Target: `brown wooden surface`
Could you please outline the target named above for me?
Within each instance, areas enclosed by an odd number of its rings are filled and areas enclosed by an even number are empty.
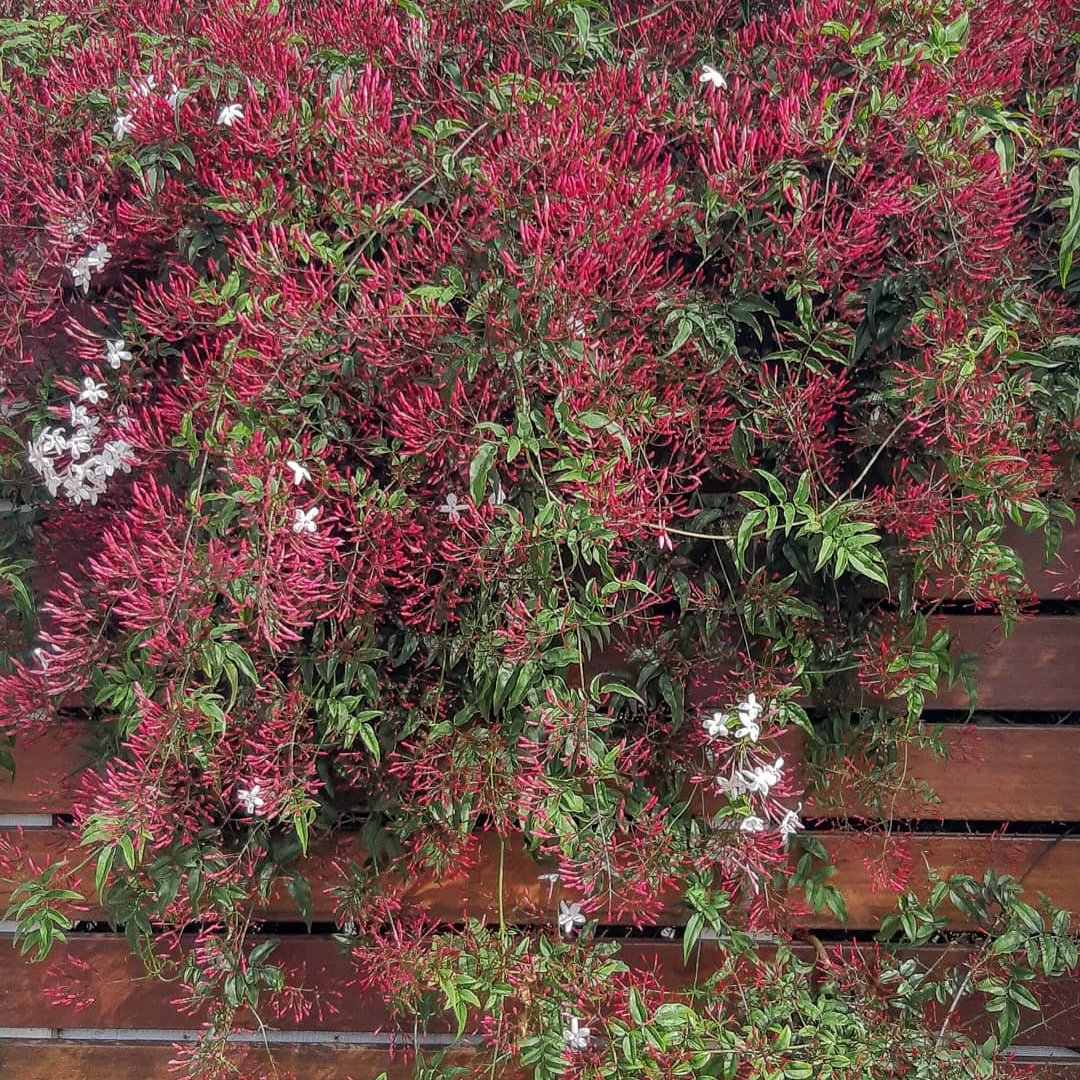
[[[475,860],[456,860],[452,870],[440,879],[425,876],[407,885],[402,897],[407,906],[440,922],[455,923],[468,916],[490,922],[498,922],[500,845],[498,838],[489,834],[481,838]],[[510,923],[554,923],[558,901],[540,875],[552,868],[539,866],[523,850],[508,843],[504,858],[502,911]],[[59,827],[48,829],[25,829],[19,841],[22,865],[28,873],[64,858],[75,872],[70,876],[74,888],[92,901],[74,917],[92,921],[105,917],[101,906],[93,902],[94,863],[87,861],[85,850],[77,848],[77,834],[71,829]],[[363,860],[365,854],[356,834],[341,834],[298,864],[311,886],[313,919],[326,922],[335,918],[336,900],[327,890],[342,880],[336,864]],[[300,916],[295,902],[288,894],[283,879],[270,902],[258,908],[262,919],[297,921]],[[17,877],[0,872],[0,912],[7,908]]]
[[[1080,525],[1064,528],[1059,550],[1048,563],[1045,558],[1045,547],[1041,533],[1024,534],[1012,528],[1007,534],[1007,541],[1023,559],[1027,581],[1040,599],[1080,599]]]
[[[1019,622],[1010,638],[1004,638],[1000,619],[995,616],[948,616],[943,623],[955,636],[956,652],[977,655],[978,706],[979,710],[1067,712],[1080,709],[1080,616],[1042,615]],[[686,685],[687,702],[701,711],[725,703],[723,689],[727,681],[717,669],[704,664],[695,669]],[[967,709],[969,696],[958,686],[927,699],[928,709]]]
[[[177,1052],[167,1044],[108,1042],[96,1043],[28,1040],[0,1043],[0,1079],[5,1080],[168,1080],[178,1075],[168,1067]],[[261,1046],[234,1050],[238,1080],[289,1080],[373,1080],[385,1072],[388,1080],[411,1080],[415,1075],[414,1063],[398,1055],[392,1058],[386,1049],[353,1046],[297,1045],[274,1045],[269,1052]],[[475,1055],[466,1049],[448,1053],[445,1063],[468,1068]],[[516,1068],[499,1071],[499,1080],[522,1080],[530,1074]]]
[[[58,945],[45,963],[34,963],[19,958],[8,938],[0,938],[7,977],[0,979],[0,1016],[4,1027],[23,1027],[135,1029],[198,1029],[202,1019],[180,1013],[173,1003],[179,993],[178,986],[149,979],[140,960],[132,954],[124,938],[118,935],[73,934],[65,945]],[[389,1016],[380,997],[359,991],[354,984],[355,974],[348,956],[330,937],[283,937],[272,961],[291,971],[304,970],[304,985],[313,988],[310,997],[322,1010],[317,1018],[284,1017],[270,1025],[284,1031],[311,1028],[326,1031],[375,1031],[386,1024]],[[80,1002],[55,1004],[46,997],[49,988],[68,984],[78,987]]]
[[[1011,821],[1080,821],[1080,726],[946,726],[949,760],[912,749],[902,770],[908,779],[927,783],[941,799],[935,807],[900,797],[889,813],[892,818]],[[918,892],[929,888],[931,867],[941,877],[963,872],[979,878],[988,866],[1022,880],[1028,899],[1043,891],[1058,905],[1080,910],[1080,839],[918,834],[896,835],[883,856],[881,836],[822,832],[838,869],[833,881],[846,895],[850,929],[872,929],[895,908],[895,894],[876,879],[901,876]],[[0,939],[6,957],[0,985],[0,1027],[194,1029],[200,1019],[176,1012],[176,985],[147,980],[123,940],[109,935],[75,935],[46,965],[27,965]],[[1012,638],[1003,641],[996,616],[950,617],[961,650],[979,654],[980,711],[1080,712],[1080,617],[1041,615],[1020,624]],[[0,1040],[0,1080],[145,1080],[167,1077],[172,1048],[154,1044]],[[299,971],[318,1004],[318,1016],[276,1021],[280,1030],[375,1031],[389,1023],[384,1002],[357,989],[350,959],[326,936],[283,938],[274,960]],[[67,734],[17,748],[15,782],[0,777],[0,813],[64,813],[72,806],[72,782],[85,757],[78,728]],[[407,890],[406,899],[435,919],[454,923],[466,914],[492,922],[498,917],[499,845],[485,836],[478,861],[441,881],[421,880]],[[303,1045],[275,1047],[279,1075],[305,1080],[374,1080],[385,1068],[391,1080],[414,1076],[411,1064],[391,1060],[384,1049]],[[545,870],[519,851],[509,849],[504,860],[504,913],[511,922],[551,924],[559,900],[538,877]],[[1026,564],[1032,589],[1041,599],[1080,597],[1080,530],[1069,530],[1059,559],[1043,568],[1040,537],[1011,537]],[[1080,977],[1042,987],[1046,1019],[1027,1022],[1019,1041],[1029,1045],[1080,1046]],[[334,918],[334,903],[326,888],[337,878],[331,862],[360,855],[355,837],[345,836],[303,865],[312,889],[316,920]],[[655,966],[672,990],[692,984],[694,973],[682,966],[680,945],[626,942],[623,955],[633,966]],[[54,857],[80,858],[69,830],[26,831],[26,855],[40,864]],[[47,1003],[44,990],[68,985],[78,972],[87,993],[81,1008]],[[1080,1063],[1038,1066],[1035,1080],[1080,1080]],[[296,907],[283,889],[262,915],[272,919],[296,920]],[[927,703],[932,708],[965,708],[966,696],[956,688]],[[273,1074],[258,1051],[241,1070],[246,1080]],[[837,809],[809,794],[805,814],[838,816]],[[700,705],[710,704],[707,672],[688,695]],[[985,1030],[986,1018],[966,1010],[961,1025],[975,1034]],[[795,921],[806,927],[835,927],[832,917],[805,914]],[[660,922],[683,922],[682,906],[673,900]],[[698,976],[709,973],[710,946],[703,946]],[[6,906],[11,884],[0,879],[0,915]],[[793,768],[800,756],[793,744],[784,751]],[[469,1051],[460,1051],[457,1063],[469,1067]]]
[[[1002,542],[1013,548],[1024,564],[1026,581],[1037,599],[1080,599],[1080,527],[1064,527],[1060,549],[1048,563],[1045,557],[1045,541],[1042,532],[1025,533],[1014,527],[1008,527]],[[965,593],[939,573],[930,571],[923,595],[965,600]]]
[[[833,882],[845,894],[849,929],[874,929],[895,907],[895,894],[877,883],[898,877],[907,863],[913,889],[927,881],[927,867],[934,867],[942,878],[958,872],[981,878],[987,868],[1016,877],[1031,896],[1043,891],[1058,906],[1075,909],[1080,898],[1080,838],[1059,838],[893,833],[886,847],[882,833],[817,833],[837,865]],[[475,865],[462,867],[440,881],[421,879],[407,888],[404,895],[409,906],[440,922],[455,923],[467,916],[491,923],[498,921],[499,844],[496,837],[485,836]],[[508,847],[503,863],[504,915],[510,923],[552,925],[556,919],[557,898],[540,879],[541,869],[526,853]],[[339,878],[333,862],[359,853],[354,837],[343,836],[325,854],[311,857],[302,865],[312,890],[314,919],[330,921],[335,917],[335,900],[328,890]],[[63,830],[27,830],[25,840],[42,862],[48,854],[63,855],[70,841]],[[272,903],[259,911],[264,919],[297,921],[297,908],[282,888]],[[682,923],[687,915],[677,895],[670,898],[660,923]],[[833,916],[812,914],[796,921],[809,926],[837,926]],[[84,894],[89,895],[93,867],[87,866],[82,875]],[[0,882],[0,907],[4,907],[13,886]],[[618,921],[601,910],[592,914],[602,922]],[[95,906],[81,918],[100,919],[101,911]],[[958,919],[950,925],[963,927]]]
[[[71,809],[79,773],[88,761],[89,757],[85,744],[88,728],[86,724],[76,724],[27,744],[16,745],[13,754],[16,766],[14,777],[0,770],[0,814],[63,813]]]
[[[900,764],[900,773],[907,782],[928,784],[940,801],[932,806],[912,796],[899,797],[891,807],[891,818],[904,818],[990,821],[1080,821],[1080,726],[1058,725],[948,724],[941,732],[949,753],[945,760],[912,746]],[[16,782],[0,780],[0,813],[63,813],[71,810],[74,773],[86,759],[86,726],[73,726],[68,735],[16,748]],[[839,782],[826,793],[840,797],[834,801],[808,793],[805,802],[807,816],[872,816],[846,797]],[[780,747],[789,768],[801,773],[803,734],[793,730]]]
[[[176,1051],[167,1045],[117,1042],[95,1043],[29,1040],[4,1042],[0,1068],[1,1080],[165,1080],[176,1075],[168,1070]],[[264,1077],[282,1080],[373,1080],[385,1071],[388,1080],[412,1080],[415,1074],[414,1064],[401,1058],[391,1059],[387,1051],[375,1048],[316,1046],[277,1046],[272,1047],[272,1065],[265,1049],[252,1049],[249,1056],[238,1061],[243,1068],[242,1080],[260,1080]],[[1038,1063],[1032,1066],[1030,1080],[1080,1080],[1080,1062],[1055,1064]],[[448,1054],[444,1062],[467,1069],[474,1056],[469,1050],[456,1050]],[[525,1080],[532,1075],[530,1071],[506,1067],[498,1071],[496,1080]]]
[[[874,882],[902,874],[907,867],[906,887],[923,894],[929,888],[931,867],[940,879],[962,873],[980,879],[988,867],[1022,882],[1026,897],[1033,902],[1038,892],[1046,895],[1054,905],[1074,911],[1074,926],[1080,927],[1080,839],[973,835],[967,836],[935,834],[894,834],[887,841],[883,835],[846,833],[818,834],[834,862],[836,873],[829,881],[843,892],[848,908],[848,926],[853,929],[877,927],[882,919],[896,909],[896,895],[885,886],[877,887]],[[834,927],[837,921],[830,915],[810,914],[796,921],[815,927]],[[946,907],[950,927],[963,930],[970,924]]]
[[[1041,616],[1020,622],[1009,639],[1003,639],[1000,620],[992,616],[960,616],[947,619],[949,629],[955,633],[957,647],[961,652],[978,654],[978,708],[982,710],[1026,710],[1055,712],[1080,711],[1080,617],[1060,616]],[[959,686],[945,691],[926,703],[933,708],[965,708],[969,704],[967,695]]]
[[[7,1042],[0,1063],[0,1077],[4,1080],[160,1080],[172,1076],[167,1066],[176,1051],[164,1045],[119,1042],[87,1044],[80,1042],[46,1042],[30,1040]],[[355,1047],[299,1046],[275,1046],[272,1051],[277,1074],[267,1066],[265,1050],[253,1050],[242,1080],[260,1080],[263,1075],[281,1080],[372,1080],[385,1071],[389,1080],[411,1080],[416,1074],[412,1063],[399,1059],[393,1061],[385,1050]],[[1034,1064],[1030,1080],[1080,1080],[1080,1062],[1065,1064]],[[457,1050],[447,1056],[446,1063],[468,1068],[473,1056],[468,1050]],[[504,1068],[497,1073],[497,1080],[524,1080],[532,1074],[524,1070]]]
[[[112,935],[74,935],[66,945],[57,946],[47,963],[33,964],[11,955],[10,969],[20,978],[0,980],[0,1008],[4,1026],[18,1028],[133,1030],[198,1030],[202,1018],[179,1011],[174,1002],[178,995],[177,985],[149,980],[121,937]],[[302,965],[304,986],[318,988],[319,1016],[299,1019],[289,1016],[278,1019],[264,1018],[269,1028],[280,1031],[317,1030],[328,1033],[388,1030],[389,1015],[379,996],[358,991],[350,959],[330,938],[284,937],[270,960],[293,973]],[[1020,1045],[1072,1045],[1080,1041],[1080,976],[1053,981],[1037,980],[1030,986],[1043,1005],[1043,1018],[1027,1013],[1021,1026]],[[683,964],[681,943],[624,941],[618,955],[635,971],[653,970],[673,993],[704,983],[724,956],[720,945],[706,941],[687,966]],[[949,966],[968,965],[972,948],[931,946],[909,951],[925,967],[941,972]],[[984,1034],[989,1022],[975,997],[960,1008],[951,1026],[975,1036]],[[50,1002],[45,992],[57,986],[59,975],[63,984],[79,986],[83,1000],[80,1006]],[[840,961],[856,952],[871,958],[874,946],[834,946],[829,952]],[[806,960],[813,956],[811,946],[796,947]],[[449,1033],[449,1026],[434,1024],[433,1033]],[[9,949],[9,942],[0,937],[0,947]]]
[[[930,820],[1007,821],[1080,821],[1080,726],[1004,725],[946,725],[941,736],[949,752],[944,760],[916,747],[907,748],[898,762],[897,774],[908,790],[886,805],[886,817]],[[809,793],[804,810],[806,815],[876,817],[845,794],[841,779],[836,779],[819,795]],[[939,801],[932,805],[910,792],[911,784],[928,785]],[[797,769],[801,756],[801,739],[792,738],[785,748]]]

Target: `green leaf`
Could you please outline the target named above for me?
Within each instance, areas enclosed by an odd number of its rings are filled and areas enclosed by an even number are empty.
[[[1026,942],[1027,936],[1024,932],[1017,930],[1011,930],[998,937],[994,942],[992,948],[992,954],[997,955],[1011,952],[1022,946]]]
[[[580,44],[583,50],[588,43],[590,37],[591,25],[590,15],[587,9],[581,6],[575,6],[572,10],[572,14],[575,24]]]
[[[745,516],[738,529],[735,546],[735,559],[740,570],[745,570],[745,554],[753,536],[754,531],[760,523],[764,520],[766,515],[765,511],[759,509],[752,511]]]
[[[693,325],[689,319],[683,318],[679,321],[677,332],[671,347],[667,355],[671,355],[677,352],[690,337],[693,329]]]
[[[787,494],[785,489],[781,482],[773,474],[761,469],[753,470],[764,480],[775,498],[782,503],[787,503]]]
[[[643,705],[647,704],[635,691],[628,687],[617,683],[607,683],[600,687],[599,693],[602,695],[607,694],[613,694],[631,699]]]
[[[287,884],[287,889],[297,906],[299,913],[309,933],[311,929],[313,907],[310,887],[306,879],[298,872],[294,872]]]
[[[496,443],[485,443],[479,449],[470,464],[469,472],[470,496],[474,506],[479,506],[484,496],[490,472],[497,448]]]
[[[864,551],[857,552],[847,550],[847,561],[853,569],[863,576],[888,587],[889,582],[879,555],[875,552],[872,557],[868,557],[871,553]]]
[[[1080,240],[1080,166],[1073,166],[1069,172],[1067,181],[1070,191],[1068,220],[1060,242],[1059,253],[1059,278],[1062,288],[1066,287],[1073,261],[1073,256]]]
[[[611,423],[610,418],[602,414],[593,411],[589,411],[577,416],[577,422],[582,426],[593,430],[606,429]]]
[[[357,726],[357,733],[361,741],[372,756],[376,765],[381,762],[381,749],[377,735],[371,725],[365,722],[360,722]]]

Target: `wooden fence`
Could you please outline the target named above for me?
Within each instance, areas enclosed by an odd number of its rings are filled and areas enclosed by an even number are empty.
[[[893,839],[902,822],[913,888],[925,887],[929,870],[980,875],[988,868],[1011,874],[1061,907],[1080,911],[1080,599],[1080,529],[1068,533],[1056,564],[1046,568],[1030,539],[1018,538],[1039,608],[1004,641],[996,617],[963,614],[949,620],[963,650],[978,653],[979,712],[976,723],[957,723],[962,713],[947,713],[944,737],[951,753],[944,762],[921,750],[909,754],[906,777],[927,783],[940,799],[936,806],[901,798],[891,811]],[[9,944],[11,926],[0,924],[3,972],[0,982],[0,1077],[4,1080],[141,1080],[166,1076],[173,1045],[199,1024],[175,1011],[170,987],[146,980],[122,936],[77,930],[56,954],[86,967],[91,1001],[82,1009],[45,1000],[49,968],[22,962]],[[350,990],[315,1030],[292,1030],[286,1021],[271,1037],[277,1067],[304,1080],[367,1080],[385,1070],[393,1080],[413,1075],[408,1063],[391,1058],[379,1030],[386,1019],[384,1004]],[[67,734],[17,750],[14,782],[0,782],[0,835],[20,827],[28,855],[38,864],[70,848],[75,838],[62,822],[71,805],[73,779],[85,762],[81,727],[75,723]],[[1080,1080],[1080,1002],[1079,977],[1057,981],[1050,990],[1043,1019],[1023,1030],[1020,1040],[1039,1080]],[[833,830],[816,833],[832,857],[849,912],[847,931],[872,931],[894,906],[894,895],[876,889],[868,866],[881,842],[874,833]],[[496,921],[498,848],[493,842],[481,852],[480,865],[457,878],[414,886],[412,898],[435,918],[458,922],[463,913]],[[503,865],[505,917],[521,924],[551,917],[552,906],[539,870],[524,853],[509,852]],[[328,935],[284,935],[275,958],[305,963],[309,983],[331,992],[349,981],[348,961]],[[357,840],[346,836],[309,858],[303,870],[312,887],[315,921],[333,919],[333,906],[325,892],[335,860],[358,852]],[[677,941],[627,940],[622,957],[633,965],[657,965],[673,986],[688,977]],[[268,905],[267,919],[296,921],[295,904],[283,894]],[[967,705],[961,690],[943,691],[929,706],[933,710],[960,710]],[[823,792],[808,792],[806,815],[827,814]],[[696,705],[709,705],[708,672],[695,679]],[[805,926],[840,930],[829,915],[808,916]],[[662,919],[675,926],[682,916],[674,897]],[[13,882],[0,879],[0,913],[6,908]],[[468,1067],[470,1050],[465,1046],[454,1051],[455,1061]],[[698,963],[707,968],[712,945],[703,942]],[[264,1048],[252,1046],[253,1074]],[[796,760],[800,749],[794,740],[786,753]],[[978,1016],[969,1018],[974,1031],[987,1022]]]

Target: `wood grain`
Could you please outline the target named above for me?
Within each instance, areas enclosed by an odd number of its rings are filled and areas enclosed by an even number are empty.
[[[942,739],[948,751],[946,759],[937,758],[929,751],[910,747],[898,770],[908,784],[928,784],[940,801],[933,805],[910,795],[899,797],[891,807],[891,818],[990,821],[1080,821],[1080,785],[1073,780],[1080,765],[1080,726],[1055,725],[949,724],[942,729]],[[85,726],[72,726],[67,734],[15,749],[17,768],[15,783],[0,781],[0,813],[62,813],[70,811],[77,770],[87,759]],[[808,792],[805,800],[806,816],[873,817],[865,808],[850,802],[838,778],[819,793]],[[791,770],[802,776],[804,735],[795,729],[783,738],[779,748]],[[717,804],[707,799],[704,812],[712,812]]]
[[[147,979],[122,938],[111,935],[76,935],[43,965],[14,959],[10,968],[19,978],[0,981],[0,1005],[7,1028],[46,1027],[62,1033],[73,1028],[115,1030],[198,1030],[202,1017],[179,1012],[173,1002],[178,993],[177,986]],[[326,936],[283,938],[271,959],[291,972],[304,965],[303,981],[320,1012],[300,1020],[288,1016],[266,1023],[277,1031],[313,1030],[331,1033],[389,1030],[389,1016],[381,998],[357,991],[349,957]],[[673,994],[704,982],[724,959],[723,949],[714,942],[703,943],[688,965],[683,965],[681,944],[625,940],[618,955],[633,971],[652,971]],[[1080,976],[1051,981],[1038,979],[1030,985],[1043,1006],[1043,1018],[1027,1013],[1021,1029],[1020,1045],[1073,1045],[1080,1041]],[[950,967],[966,968],[972,956],[971,948],[931,946],[905,952],[940,974]],[[990,1023],[977,996],[963,1003],[950,1025],[975,1037],[984,1037]],[[45,992],[60,979],[80,986],[86,999],[82,1008],[48,1002]],[[847,945],[829,949],[836,962],[874,956],[873,946]],[[811,946],[795,947],[807,961],[814,956]],[[448,1024],[433,1024],[434,1034],[450,1033]],[[763,945],[761,953],[767,960],[773,951]],[[0,1062],[6,1045],[0,1040]]]
[[[1052,599],[1071,600],[1080,599],[1080,527],[1070,526],[1063,528],[1061,545],[1054,557],[1048,562],[1045,557],[1045,541],[1042,532],[1025,533],[1011,525],[1005,532],[1002,543],[1014,549],[1024,565],[1026,582],[1036,598],[1043,600]],[[933,598],[965,599],[969,596],[941,574],[930,570],[921,595]]]
[[[88,724],[71,724],[29,743],[17,745],[13,752],[16,768],[14,776],[0,771],[0,813],[65,813],[71,809],[80,772],[91,759],[86,744],[90,729]]]
[[[0,1079],[5,1080],[163,1080],[181,1075],[170,1071],[169,1064],[178,1051],[168,1045],[116,1042],[26,1041],[0,1042]],[[235,1048],[232,1059],[240,1071],[236,1075],[244,1080],[374,1080],[385,1072],[388,1080],[414,1080],[415,1064],[398,1053],[393,1059],[386,1049],[352,1046],[274,1045],[269,1052],[264,1048]],[[459,1049],[448,1054],[444,1063],[468,1070],[475,1060],[475,1053]],[[532,1074],[515,1067],[499,1071],[497,1080],[523,1080]]]
[[[905,880],[915,889],[925,888],[930,866],[943,878],[959,872],[980,878],[988,868],[1021,880],[1030,896],[1042,891],[1060,907],[1075,907],[1080,893],[1080,839],[973,835],[891,833],[887,846],[882,833],[814,833],[824,844],[837,866],[832,882],[843,892],[848,907],[848,929],[875,929],[883,917],[895,910],[896,896],[883,882]],[[492,924],[498,921],[499,844],[496,837],[483,836],[478,859],[472,865],[461,863],[443,879],[420,878],[404,890],[405,907],[439,922],[456,923],[470,917]],[[558,898],[538,876],[544,871],[522,850],[510,847],[503,858],[504,916],[511,924],[552,925],[557,917]],[[336,903],[329,889],[340,880],[336,862],[363,854],[355,837],[346,835],[303,862],[302,869],[312,890],[314,919],[328,922],[335,918]],[[65,855],[71,840],[64,830],[27,830],[24,841],[39,861]],[[297,906],[281,887],[270,904],[259,908],[256,916],[266,920],[297,921]],[[682,924],[687,914],[678,895],[667,896],[659,924]],[[839,925],[831,915],[809,914],[796,917],[797,924],[824,928]],[[79,879],[84,895],[91,895],[92,867],[87,867]],[[0,907],[4,906],[14,886],[0,882]],[[619,921],[603,910],[592,913],[602,924]],[[99,920],[104,914],[94,905],[81,918]],[[966,925],[959,917],[949,925],[960,928]]]
[[[1080,763],[1080,726],[1008,725],[946,725],[940,735],[948,751],[945,759],[915,747],[908,747],[897,764],[897,777],[909,788],[886,807],[886,816],[893,819],[1041,822],[1080,821],[1080,783],[1075,782]],[[846,816],[866,818],[879,816],[853,802],[843,789],[842,779],[826,777],[823,790],[807,794],[805,816]],[[781,749],[797,771],[801,769],[803,734],[794,732]],[[910,792],[910,785],[927,785],[939,800],[933,806]]]
[[[499,887],[501,859],[503,863],[502,911],[508,922],[524,924],[553,924],[557,913],[558,899],[540,875],[552,869],[538,864],[511,840],[502,854],[499,839],[489,833],[479,838],[475,857],[455,859],[451,869],[442,877],[422,876],[404,885],[402,900],[407,908],[441,922],[456,923],[470,917],[491,923],[498,922],[500,908]],[[17,882],[63,859],[72,870],[68,878],[72,887],[92,902],[73,910],[73,917],[87,922],[104,919],[104,909],[92,900],[94,866],[77,846],[77,833],[64,827],[7,832],[8,840],[18,845],[18,873],[0,871],[0,911],[6,908]],[[334,921],[337,905],[329,889],[342,882],[341,865],[363,861],[366,855],[357,835],[345,833],[319,845],[308,858],[297,864],[312,889],[312,916],[315,921]],[[300,914],[283,878],[268,904],[258,906],[258,915],[265,920],[298,921]],[[6,833],[0,828],[0,852]]]
[[[177,1075],[169,1072],[169,1064],[177,1051],[166,1045],[116,1041],[96,1043],[27,1040],[0,1043],[0,1079],[5,1080],[160,1080]],[[374,1080],[385,1071],[387,1080],[414,1080],[414,1064],[401,1058],[392,1059],[386,1050],[359,1047],[297,1046],[274,1046],[272,1062],[264,1050],[253,1050],[238,1060],[244,1080]],[[1030,1080],[1080,1080],[1080,1062],[1051,1064],[1039,1062],[1026,1074]],[[476,1055],[466,1049],[449,1053],[444,1062],[469,1071]],[[513,1066],[499,1069],[495,1080],[527,1080],[532,1072]]]
[[[829,881],[842,891],[848,908],[848,927],[853,929],[876,928],[882,919],[896,909],[896,893],[882,882],[889,879],[903,878],[907,889],[926,895],[931,885],[931,869],[939,879],[962,873],[980,879],[988,868],[1011,876],[1023,885],[1025,896],[1031,902],[1041,892],[1056,906],[1074,910],[1080,893],[1080,839],[966,835],[893,833],[888,839],[879,834],[817,834],[831,856],[837,873]],[[810,927],[836,927],[836,920],[831,916],[811,913],[795,920]],[[950,928],[967,929],[971,924],[949,908]],[[1080,927],[1080,919],[1074,911],[1073,927]]]
[[[1000,620],[991,616],[952,617],[946,621],[955,636],[958,651],[977,655],[978,708],[982,710],[1018,710],[1057,712],[1080,711],[1080,617],[1046,615],[1020,622],[1008,640],[1003,637]],[[966,708],[969,703],[968,695],[958,686],[941,692],[926,703],[930,708]]]

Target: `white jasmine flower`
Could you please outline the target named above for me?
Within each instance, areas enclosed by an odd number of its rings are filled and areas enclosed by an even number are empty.
[[[126,473],[130,471],[130,462],[134,460],[134,449],[126,440],[118,439],[107,442],[103,448],[102,455],[114,461],[117,468]]]
[[[87,468],[86,464],[76,462],[71,465],[62,479],[65,497],[77,505],[84,501],[96,504],[98,496],[103,489],[95,480],[94,472]]]
[[[131,468],[130,464],[133,454],[132,447],[123,440],[111,440],[104,445],[97,460],[106,476],[110,476],[118,470],[129,473]]]
[[[740,825],[740,830],[746,833],[753,834],[760,833],[766,830],[767,824],[763,819],[757,816],[751,815],[743,819]]]
[[[721,776],[716,778],[716,787],[719,792],[733,798],[737,798],[747,793],[749,789],[742,774],[736,773],[729,777],[725,777]]]
[[[157,84],[155,76],[151,74],[145,80],[141,80],[132,84],[131,89],[132,93],[138,97],[148,97],[155,88]]]
[[[89,218],[84,215],[80,215],[70,220],[65,223],[64,236],[69,242],[79,238],[89,230],[90,226]]]
[[[118,370],[123,362],[132,360],[132,354],[127,348],[124,339],[106,339],[106,359],[110,367]]]
[[[243,118],[243,106],[238,103],[229,103],[222,107],[219,112],[216,119],[216,124],[222,126],[232,127],[237,121]]]
[[[715,738],[727,734],[728,717],[726,713],[717,711],[713,713],[711,717],[703,718],[702,725],[709,738]]]
[[[773,765],[760,766],[747,773],[742,774],[746,777],[747,791],[755,793],[759,793],[763,796],[767,796],[772,787],[779,783],[782,775],[784,759],[779,756]]]
[[[89,454],[93,449],[93,432],[86,428],[81,428],[73,432],[67,440],[67,450],[73,461],[77,461],[85,455]]]
[[[760,734],[760,726],[758,721],[763,711],[763,706],[758,703],[754,693],[750,693],[747,699],[736,706],[736,711],[740,725],[734,733],[737,738],[748,738],[752,742],[757,742]]]
[[[290,460],[286,462],[287,467],[291,472],[294,486],[298,486],[312,479],[310,472],[301,464],[294,460]]]
[[[133,132],[134,126],[131,112],[117,113],[112,129],[114,136],[117,140],[122,140]]]
[[[261,796],[261,786],[257,782],[251,784],[250,788],[242,788],[237,791],[237,799],[240,806],[246,814],[253,815],[265,805],[265,801]]]
[[[705,64],[699,76],[699,82],[703,84],[708,84],[718,89],[727,89],[727,83],[723,74],[710,65]]]
[[[577,927],[584,926],[587,921],[579,903],[569,903],[560,900],[558,920],[558,925],[561,932],[568,935],[572,934]]]
[[[171,108],[175,108],[179,100],[181,92],[181,88],[174,82],[172,82],[170,92],[165,99]]]
[[[796,831],[805,828],[799,816],[802,806],[800,803],[796,810],[787,810],[777,826],[777,830],[786,845],[791,837]]]
[[[111,253],[105,243],[98,243],[95,247],[67,267],[72,276],[74,284],[78,287],[88,290],[92,273],[102,270],[111,257]]]
[[[307,511],[296,509],[292,529],[293,533],[302,534],[306,533],[313,534],[317,531],[315,522],[319,514],[319,507],[314,507]]]
[[[444,503],[438,508],[439,512],[448,515],[448,520],[452,523],[459,523],[462,514],[466,508],[465,504],[459,502],[458,497],[452,492],[447,495]]]
[[[573,1051],[583,1051],[588,1048],[591,1034],[590,1028],[580,1026],[580,1020],[573,1016],[568,1016],[568,1027],[564,1028],[562,1033],[564,1044]]]
[[[96,419],[91,417],[86,407],[72,402],[69,405],[69,415],[71,425],[76,428],[91,429],[99,422]]]
[[[74,286],[88,291],[91,275],[90,265],[85,257],[81,257],[73,263],[68,265],[68,269],[71,274]]]
[[[47,456],[40,443],[40,435],[39,438],[28,443],[28,462],[33,469],[40,474],[44,474],[48,470],[53,468],[52,460]]]
[[[56,427],[47,427],[42,429],[35,441],[41,453],[50,457],[62,455],[67,447],[67,440],[63,429]]]
[[[108,399],[108,394],[105,388],[105,384],[99,384],[89,377],[85,377],[82,383],[82,389],[79,396],[79,400],[87,402],[92,405],[96,405]]]
[[[29,408],[29,403],[24,399],[16,399],[11,401],[7,401],[0,403],[0,417],[5,419],[13,417],[23,412]]]
[[[85,257],[86,261],[92,270],[101,270],[110,260],[112,256],[107,244],[100,242],[95,247],[90,250]]]

